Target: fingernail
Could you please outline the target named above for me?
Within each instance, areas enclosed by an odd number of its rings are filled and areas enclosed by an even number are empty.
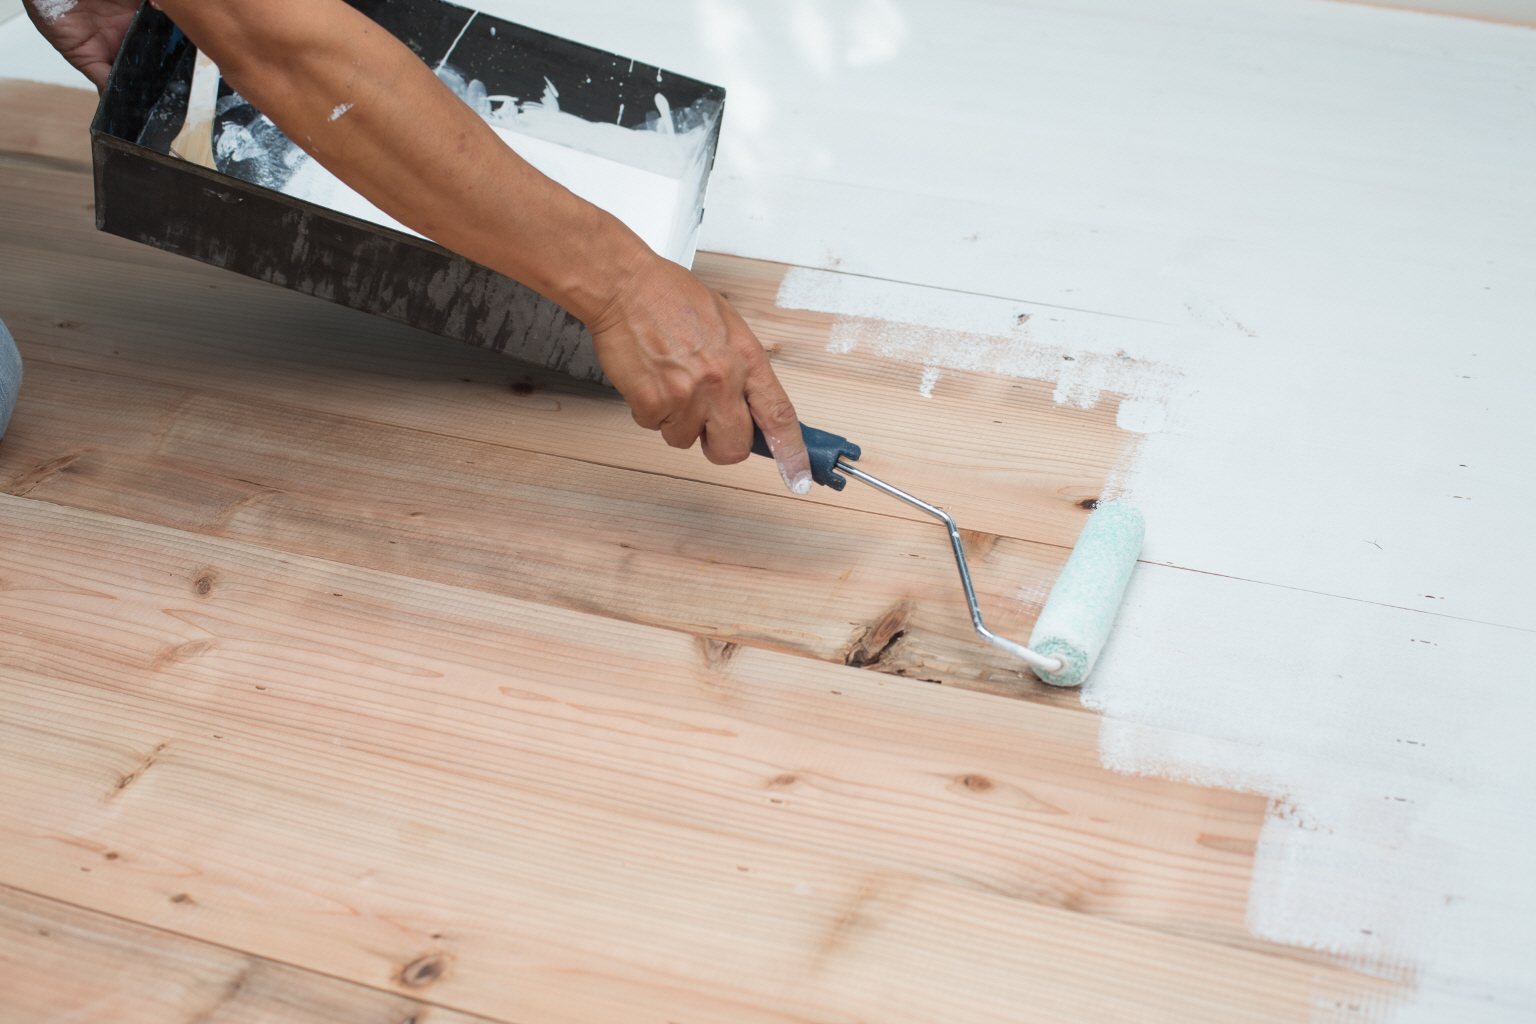
[[[812,483],[812,477],[809,471],[802,470],[792,478],[786,468],[776,461],[776,465],[787,488],[797,495],[804,495],[809,493]]]

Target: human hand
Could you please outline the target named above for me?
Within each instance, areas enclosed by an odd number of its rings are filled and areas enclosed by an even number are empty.
[[[707,459],[717,464],[734,464],[747,458],[751,451],[754,420],[763,431],[786,485],[796,494],[807,494],[813,481],[796,411],[772,369],[764,349],[734,307],[680,265],[647,252],[602,312],[587,324],[606,375],[623,394],[639,426],[660,431],[670,446],[687,449],[700,440]]]
[[[101,91],[105,88],[106,81],[130,23],[139,6],[138,0],[23,0],[28,16],[50,44]]]

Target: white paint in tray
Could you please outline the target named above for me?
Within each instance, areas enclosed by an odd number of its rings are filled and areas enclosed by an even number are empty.
[[[678,180],[493,125],[496,135],[533,167],[585,199],[618,217],[655,251],[668,255],[678,199]],[[285,194],[396,230],[422,236],[398,222],[334,176],[317,161],[308,158],[281,189]],[[670,251],[675,259],[683,255],[674,247]]]
[[[484,119],[503,142],[538,171],[622,221],[652,250],[687,267],[692,264],[699,222],[697,203],[707,168],[713,119],[677,132],[668,101],[660,91],[653,95],[657,111],[653,130],[623,128],[616,124],[594,123],[560,110],[558,88],[546,77],[542,99],[523,102],[511,96],[488,96],[482,82],[467,79],[445,63],[436,70],[440,79]],[[277,188],[285,194],[389,228],[420,236],[374,205],[277,132],[230,125],[217,138],[214,147],[232,173],[246,173],[226,162],[233,156],[261,158],[262,169],[255,183]],[[350,102],[335,105],[328,119],[333,122],[353,108]],[[265,180],[270,169],[275,180]]]

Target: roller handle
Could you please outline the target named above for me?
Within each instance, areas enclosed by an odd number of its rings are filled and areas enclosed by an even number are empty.
[[[814,482],[840,491],[846,486],[846,478],[835,471],[839,458],[856,461],[860,458],[861,450],[859,446],[838,435],[807,426],[802,423],[801,430],[810,460]],[[752,453],[760,456],[773,457],[761,428],[754,424]]]

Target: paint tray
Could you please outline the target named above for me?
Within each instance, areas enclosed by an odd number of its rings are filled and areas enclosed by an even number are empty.
[[[146,4],[141,7],[125,38],[91,126],[97,228],[122,237],[591,381],[605,382],[584,325],[554,302],[503,276],[416,235],[369,222],[169,155],[169,147],[184,122],[196,50],[168,17]],[[438,0],[351,0],[353,6],[392,33],[434,68],[446,57],[464,80],[478,80],[492,96],[535,97],[557,88],[559,110],[596,124],[655,131],[665,111],[677,129],[707,130],[696,195],[685,195],[677,205],[696,230],[718,137],[724,89]]]

